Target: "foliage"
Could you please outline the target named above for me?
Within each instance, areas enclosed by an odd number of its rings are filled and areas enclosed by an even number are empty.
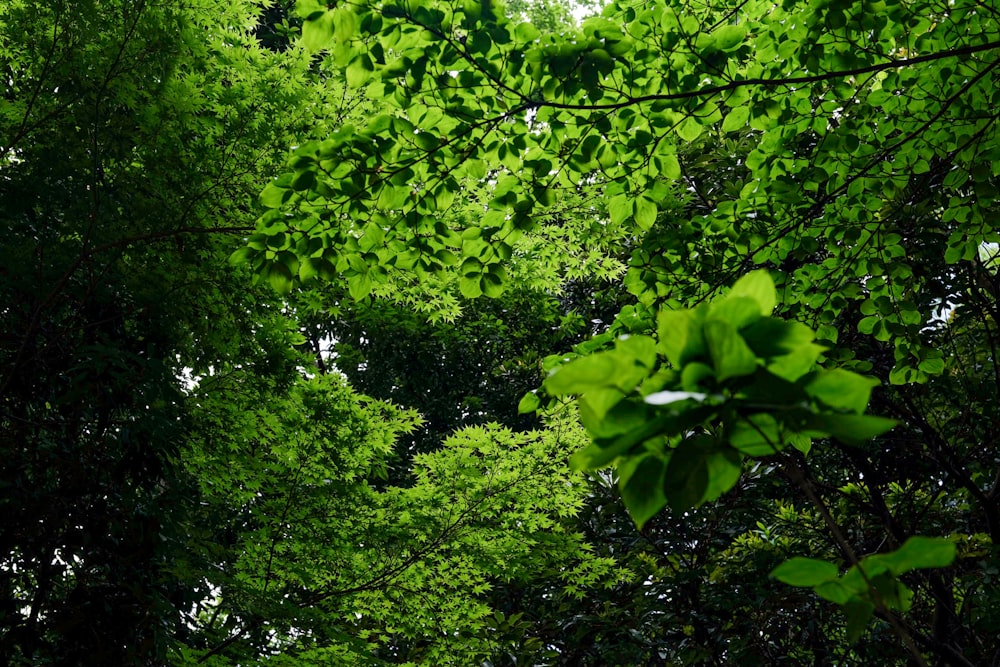
[[[1000,27],[991,8],[973,2],[854,4],[613,4],[569,35],[543,34],[529,24],[515,24],[489,5],[409,1],[332,7],[300,2],[305,44],[329,52],[349,83],[383,105],[384,114],[297,151],[291,171],[266,190],[262,234],[278,223],[291,258],[322,257],[356,284],[356,298],[397,270],[425,281],[430,274],[455,273],[467,297],[500,295],[519,242],[550,229],[550,206],[578,188],[599,186],[607,213],[604,225],[633,237],[627,286],[640,303],[623,311],[608,337],[576,348],[580,356],[542,384],[549,394],[581,394],[581,418],[598,441],[576,460],[585,467],[611,462],[647,440],[654,451],[620,460],[627,501],[645,520],[667,502],[682,510],[735,486],[743,468],[732,439],[769,465],[768,456],[818,514],[838,557],[863,579],[881,557],[856,555],[903,545],[915,534],[957,534],[955,540],[998,539],[994,450],[972,422],[984,395],[997,395],[988,343],[977,366],[961,321],[980,315],[977,331],[993,330],[988,313],[997,295],[979,257],[981,244],[997,242],[990,220],[996,196],[995,58]],[[993,641],[961,627],[960,610],[986,576],[993,554],[971,568],[960,551],[948,573],[905,574],[921,583],[911,605],[900,582],[855,589],[857,603],[874,607],[901,651],[894,654],[862,643],[840,654],[845,662],[924,660],[924,652],[958,664],[992,659]],[[754,348],[738,330],[749,309],[736,298],[699,306],[756,265],[774,270],[779,289],[760,316],[777,304],[784,319],[771,326],[781,336],[802,336],[795,352],[767,353],[765,335]],[[780,398],[749,420],[743,376],[776,376]],[[484,189],[484,216],[457,226],[441,222],[457,193]],[[780,428],[849,442],[774,454]],[[899,419],[901,427],[869,444],[890,422],[860,416],[875,385],[874,410]],[[691,444],[668,453],[679,473],[669,479],[661,430]],[[848,639],[859,639],[870,610],[852,615]],[[258,271],[285,260],[250,252]],[[377,227],[380,237],[357,249],[352,241]],[[685,351],[687,340],[704,340],[704,358]],[[769,366],[802,361],[789,378]],[[958,389],[953,373],[972,383],[949,395],[938,388]],[[823,553],[828,548],[808,539],[800,547]],[[720,305],[732,311],[715,320],[707,314]],[[746,444],[733,424],[748,422]]]
[[[244,345],[246,364],[265,363],[250,327],[243,322],[242,280],[208,259],[253,225],[244,212],[259,186],[259,176],[290,137],[288,124],[272,133],[273,121],[287,106],[314,94],[290,68],[244,46],[240,27],[253,21],[245,6],[231,6],[221,17],[232,30],[219,29],[204,5],[175,8],[138,3],[12,3],[0,7],[0,63],[7,81],[0,130],[4,248],[0,264],[3,331],[0,341],[0,435],[3,482],[0,581],[3,589],[0,658],[5,664],[137,664],[162,657],[191,595],[163,573],[171,539],[188,531],[184,519],[188,479],[178,468],[176,454],[186,429],[179,375],[184,366],[197,370]],[[288,87],[262,106],[270,80],[288,80]],[[268,328],[262,315],[256,329]]]
[[[385,475],[384,462],[397,436],[417,426],[414,415],[354,394],[337,376],[327,375],[296,383],[286,399],[262,405],[251,378],[237,372],[203,382],[195,395],[195,417],[206,422],[181,454],[200,485],[201,504],[193,524],[221,532],[192,535],[185,560],[173,565],[192,587],[207,588],[188,620],[190,635],[174,656],[179,665],[213,661],[221,665],[275,653],[292,664],[389,661],[465,664],[486,652],[480,631],[491,611],[485,600],[493,585],[509,579],[562,576],[559,570],[573,564],[575,576],[599,576],[610,564],[586,557],[580,538],[564,530],[558,518],[576,513],[586,486],[560,463],[582,435],[570,425],[540,433],[514,434],[496,425],[463,429],[449,438],[437,452],[419,455],[413,463],[413,485],[376,490],[372,482]]]
[[[658,339],[644,335],[621,336],[612,350],[586,355],[556,369],[545,381],[541,390],[552,396],[577,395],[581,419],[595,443],[576,453],[571,461],[578,469],[594,470],[618,460],[619,483],[625,502],[639,527],[668,504],[679,513],[717,498],[737,484],[744,457],[760,458],[778,456],[789,444],[807,455],[813,438],[836,438],[856,445],[893,427],[893,421],[862,415],[876,381],[848,371],[815,369],[815,361],[824,349],[812,342],[815,335],[805,326],[771,317],[777,296],[769,274],[759,270],[740,279],[726,296],[692,310],[663,310],[658,315]],[[526,409],[539,398],[528,395]],[[669,363],[661,366],[660,356]]]
[[[586,488],[559,463],[582,436],[571,425],[538,434],[515,434],[495,426],[458,433],[410,466],[411,487],[386,483],[399,443],[420,422],[411,412],[359,395],[311,349],[305,349],[309,310],[250,283],[250,276],[224,260],[253,229],[257,195],[291,143],[308,131],[328,131],[358,104],[329,81],[329,70],[298,48],[264,49],[253,3],[166,5],[126,0],[108,3],[5,3],[0,11],[0,63],[8,80],[0,125],[0,209],[6,238],[0,264],[0,461],[4,521],[0,531],[0,662],[7,664],[250,664],[286,660],[307,664],[420,661],[459,664],[489,651],[483,620],[490,615],[490,588],[501,581],[566,576],[600,578],[610,565],[590,556],[568,522]],[[463,633],[440,634],[439,621]]]
[[[455,1],[166,3],[12,1],[0,7],[0,61],[7,83],[0,108],[0,216],[6,228],[0,267],[0,509],[8,519],[0,528],[0,660],[6,664],[615,664],[970,665],[996,662],[1000,517],[996,250],[998,12],[979,1],[617,3],[575,26],[560,3]]]

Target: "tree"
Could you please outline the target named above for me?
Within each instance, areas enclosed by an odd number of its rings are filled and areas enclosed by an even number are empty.
[[[0,660],[6,664],[246,664],[273,661],[276,650],[296,664],[425,660],[441,664],[484,653],[488,592],[494,579],[577,573],[597,577],[609,564],[588,556],[580,539],[556,520],[576,508],[586,488],[559,463],[583,434],[571,425],[545,433],[512,433],[494,425],[458,433],[435,455],[427,453],[414,463],[410,487],[386,482],[395,444],[419,423],[414,413],[356,393],[306,345],[307,312],[224,261],[253,229],[256,196],[298,135],[335,128],[353,106],[300,48],[262,49],[254,3],[161,5],[125,0],[111,3],[6,3],[0,10],[0,62],[8,82],[0,124],[0,201],[6,241],[0,267],[3,318],[0,337],[0,506],[6,519],[0,528]],[[466,634],[440,633],[439,621]],[[499,459],[500,444],[517,451]]]
[[[612,664],[987,664],[996,659],[998,492],[995,407],[997,392],[996,137],[997,12],[986,2],[616,4],[576,29],[553,3],[499,5],[422,0],[345,5],[299,2],[164,5],[78,2],[7,2],[0,10],[0,62],[7,80],[0,117],[0,202],[6,233],[0,265],[0,503],[1,661],[12,664]],[[577,468],[599,468],[588,481],[565,466],[572,453]]]
[[[997,649],[979,605],[995,561],[997,503],[996,462],[984,397],[995,395],[992,268],[979,252],[997,239],[989,220],[996,196],[995,70],[999,28],[993,8],[979,3],[785,4],[613,4],[571,36],[543,35],[529,24],[514,25],[490,5],[419,2],[326,7],[303,1],[304,42],[329,51],[349,82],[389,109],[360,128],[347,128],[298,150],[290,171],[265,190],[266,213],[245,257],[260,271],[284,273],[290,286],[298,280],[281,255],[263,249],[278,234],[290,258],[347,279],[359,299],[397,272],[421,278],[454,270],[466,296],[497,296],[506,282],[503,265],[524,241],[553,228],[547,212],[562,194],[597,184],[607,205],[607,224],[637,238],[627,284],[640,301],[621,315],[616,328],[545,382],[550,395],[593,391],[567,378],[611,361],[643,366],[623,394],[651,375],[638,397],[652,400],[699,351],[686,349],[676,331],[685,317],[700,327],[721,311],[736,332],[754,323],[739,296],[758,302],[761,318],[770,316],[772,297],[741,281],[732,297],[686,312],[678,309],[707,301],[754,267],[766,267],[777,281],[781,315],[799,325],[766,324],[826,368],[809,394],[834,421],[801,423],[794,429],[824,436],[819,445],[764,455],[761,465],[785,475],[798,491],[758,501],[800,532],[819,517],[826,537],[777,542],[783,555],[819,556],[774,570],[781,581],[812,587],[848,612],[847,631],[835,630],[818,605],[811,615],[782,613],[790,625],[765,625],[760,633],[797,632],[800,649],[781,654],[796,661],[972,664],[992,660]],[[700,426],[708,411],[675,430],[645,413],[618,424],[632,436],[589,448],[582,465],[601,465],[638,449],[636,460],[653,462],[657,453],[704,452],[684,431]],[[717,382],[757,374],[750,366],[782,355],[739,341],[713,324],[708,347],[744,351],[721,363],[710,349]],[[457,193],[476,187],[489,191],[483,216],[456,228],[439,221]],[[719,647],[679,658],[689,662],[726,660],[734,653],[763,661],[777,645],[724,639]],[[630,505],[653,511],[693,478],[684,476],[634,491]],[[855,420],[875,384],[874,410],[900,419],[899,427],[868,444],[888,423]],[[759,474],[728,461],[718,493]],[[712,562],[727,561],[742,544],[735,539],[707,553]],[[728,530],[748,544],[754,527],[738,524]],[[710,488],[721,474],[697,455]],[[705,478],[678,507],[701,502]],[[951,542],[920,542],[919,535],[951,535]],[[618,471],[626,492],[634,467]],[[785,377],[802,390],[813,379]],[[878,382],[858,380],[854,372],[873,373]],[[705,386],[692,377],[689,395]],[[766,433],[773,425],[750,421]],[[668,373],[655,380],[661,361]]]
[[[164,573],[167,541],[186,532],[182,514],[188,481],[175,458],[185,430],[179,374],[185,366],[199,370],[225,353],[230,340],[254,341],[239,318],[243,299],[226,299],[238,278],[217,266],[193,269],[252,225],[244,212],[258,185],[253,173],[269,164],[290,135],[263,129],[283,105],[305,90],[292,86],[260,110],[265,74],[250,67],[258,53],[243,50],[238,27],[228,33],[197,8],[177,10],[140,3],[11,3],[0,9],[0,59],[7,82],[0,132],[5,249],[2,260],[3,334],[0,349],[0,420],[3,467],[3,601],[0,655],[6,664],[138,664],[162,655],[191,592],[179,589]],[[223,23],[236,27],[250,20],[245,7],[233,6],[223,16]],[[283,79],[289,71],[271,60],[271,73]],[[210,46],[220,57],[208,64]]]

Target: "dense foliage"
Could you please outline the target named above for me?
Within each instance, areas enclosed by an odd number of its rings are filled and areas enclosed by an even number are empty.
[[[851,2],[617,2],[576,26],[561,3],[424,0],[253,3],[15,0],[0,7],[0,64],[7,82],[0,109],[0,493],[0,662],[7,664],[355,664],[988,665],[999,660],[1000,491],[998,214],[1000,9],[982,0]]]
[[[358,105],[303,51],[269,43],[251,5],[188,4],[182,7],[124,0],[114,3],[6,3],[0,10],[0,55],[7,80],[2,119],[2,203],[5,237],[0,266],[3,317],[0,434],[2,476],[0,662],[7,664],[237,664],[282,658],[297,664],[424,660],[434,664],[460,664],[491,652],[489,591],[504,581],[603,577],[611,562],[588,555],[579,536],[562,523],[579,509],[586,487],[562,463],[583,434],[570,423],[543,432],[511,431],[480,417],[475,429],[438,428],[436,442],[417,457],[406,448],[424,420],[413,411],[358,394],[311,343],[321,310],[335,307],[336,293],[293,303],[251,283],[250,276],[225,260],[253,229],[259,191],[296,138],[337,124]]]

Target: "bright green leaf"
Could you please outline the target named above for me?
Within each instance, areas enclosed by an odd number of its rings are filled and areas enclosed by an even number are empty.
[[[525,414],[535,412],[540,406],[541,402],[536,392],[529,392],[523,396],[518,405],[518,414]]]
[[[893,552],[879,555],[880,560],[887,565],[894,574],[902,574],[913,570],[946,567],[952,564],[956,556],[956,544],[949,539],[915,536],[908,539],[900,548]]]
[[[732,378],[751,374],[757,369],[757,358],[733,326],[727,322],[716,319],[709,319],[704,324],[704,337],[716,376],[720,382]]]
[[[663,309],[658,316],[658,340],[660,349],[675,368],[682,368],[684,364],[707,351],[700,318],[694,310],[671,310]]]
[[[702,124],[694,117],[688,117],[677,126],[676,131],[679,137],[686,142],[693,142],[699,137],[702,132],[703,128]]]
[[[773,280],[768,272],[764,270],[757,270],[742,276],[733,286],[730,292],[730,296],[741,296],[750,298],[758,304],[761,316],[769,316],[774,309],[777,302],[777,295]]]
[[[722,51],[732,51],[739,47],[745,38],[746,34],[746,29],[744,25],[727,24],[722,26],[712,33],[713,46]]]
[[[833,563],[816,559],[800,557],[795,557],[786,561],[773,570],[769,575],[790,586],[807,587],[814,587],[837,578],[839,574],[837,566]]]
[[[725,132],[731,132],[741,130],[746,127],[749,116],[749,107],[744,105],[732,108],[726,115],[722,124],[722,130]]]
[[[840,369],[818,371],[804,383],[803,387],[808,394],[820,401],[830,408],[838,410],[845,410],[859,414],[863,413],[867,406],[872,389],[880,383],[877,379],[861,375]]]

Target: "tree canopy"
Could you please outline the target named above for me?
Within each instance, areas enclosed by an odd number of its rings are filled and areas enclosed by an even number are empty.
[[[578,23],[561,3],[428,0],[183,3],[17,0],[0,7],[0,63],[7,81],[0,113],[0,212],[6,233],[0,263],[0,587],[0,660],[6,664],[270,664],[975,665],[996,662],[1000,522],[998,232],[1000,9],[981,0],[614,2]]]

